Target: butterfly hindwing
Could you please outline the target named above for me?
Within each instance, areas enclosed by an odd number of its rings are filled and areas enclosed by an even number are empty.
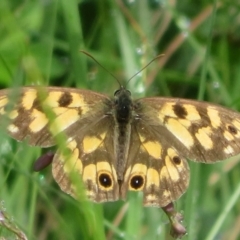
[[[74,197],[78,196],[76,183],[82,179],[85,186],[86,194],[90,200],[97,202],[116,201],[119,197],[119,189],[116,172],[116,161],[114,157],[114,148],[112,139],[113,135],[113,119],[109,116],[101,117],[104,115],[95,115],[87,125],[81,122],[87,119],[83,119],[78,122],[79,128],[77,136],[73,138],[68,139],[66,147],[71,151],[68,157],[64,157],[63,153],[59,149],[54,158],[53,163],[53,176],[60,186],[62,190],[70,194]],[[75,181],[71,181],[71,174],[73,174],[77,172],[76,176],[80,178]]]
[[[187,189],[189,182],[189,168],[186,159],[171,146],[171,144],[167,143],[163,136],[159,137],[155,134],[153,126],[145,124],[144,119],[140,119],[132,123],[132,127],[130,146],[128,159],[128,163],[122,188],[122,196],[124,196],[128,190],[135,191],[142,191],[144,204],[146,206],[154,206],[156,207],[165,206],[169,203],[174,201],[180,197]]]

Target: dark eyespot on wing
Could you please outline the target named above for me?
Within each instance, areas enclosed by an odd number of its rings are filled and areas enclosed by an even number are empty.
[[[144,184],[144,179],[141,175],[137,176],[139,175],[136,175],[132,177],[130,181],[130,184],[132,188],[137,190],[138,189],[142,188],[142,187]]]
[[[181,163],[181,158],[178,156],[174,156],[173,158],[173,162],[178,165]]]
[[[102,173],[99,177],[99,182],[103,187],[108,188],[112,186],[113,184],[113,182],[110,175],[105,173]]]

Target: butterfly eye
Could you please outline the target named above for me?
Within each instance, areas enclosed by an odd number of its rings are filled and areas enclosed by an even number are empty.
[[[143,176],[139,175],[136,175],[132,177],[130,181],[130,185],[133,189],[137,190],[142,188],[144,184],[144,180]]]
[[[131,92],[128,90],[126,90],[127,94],[130,96],[131,96]]]
[[[122,87],[122,88],[119,89],[115,91],[114,96],[120,95],[118,94],[122,92],[126,95],[131,96],[131,92],[128,90]]]
[[[119,89],[114,92],[114,96],[117,96],[121,90],[122,89]]]
[[[98,178],[99,180],[100,185],[105,188],[109,188],[112,187],[112,180],[111,176],[107,173],[101,173]]]

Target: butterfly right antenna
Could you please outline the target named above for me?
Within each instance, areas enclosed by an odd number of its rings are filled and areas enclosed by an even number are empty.
[[[136,73],[129,79],[127,81],[126,86],[130,81],[132,79],[146,68],[153,62],[157,59],[164,56],[166,54],[160,54],[155,57],[147,64],[141,69]]]

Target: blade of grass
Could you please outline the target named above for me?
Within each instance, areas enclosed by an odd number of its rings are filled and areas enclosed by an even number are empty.
[[[223,225],[224,221],[228,216],[229,213],[237,202],[239,200],[240,196],[240,185],[239,183],[236,189],[233,193],[229,199],[229,201],[227,202],[225,207],[220,214],[214,225],[209,233],[206,238],[206,240],[211,240],[216,239],[217,234],[221,231],[221,226]]]

